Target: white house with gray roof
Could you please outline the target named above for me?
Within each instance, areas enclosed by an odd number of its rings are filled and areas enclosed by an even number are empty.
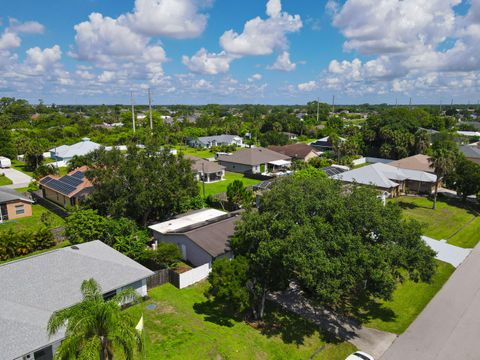
[[[125,287],[131,287],[141,296],[147,296],[146,280],[153,272],[99,241],[92,242],[71,246],[0,265],[0,359],[13,360],[51,360],[56,349],[62,340],[65,333],[61,332],[49,339],[47,333],[47,326],[49,318],[55,311],[69,307],[78,303],[83,299],[80,290],[82,282],[93,277],[101,287],[105,298],[111,297]]]
[[[197,147],[210,148],[215,146],[230,145],[235,145],[240,147],[243,146],[243,141],[242,137],[235,135],[227,135],[226,134],[222,135],[206,136],[204,137],[192,138],[188,140],[188,145],[193,147]]]
[[[72,145],[63,145],[53,148],[49,150],[52,158],[58,161],[63,161],[67,162],[75,156],[82,156],[92,152],[96,150],[100,149],[101,145],[90,140],[90,138],[83,138],[81,141]]]

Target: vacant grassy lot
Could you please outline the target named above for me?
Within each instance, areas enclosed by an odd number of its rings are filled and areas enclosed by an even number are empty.
[[[168,284],[149,290],[150,301],[129,309],[133,316],[140,318],[143,309],[145,324],[146,348],[146,358],[151,360],[162,359],[307,359],[317,351],[319,352],[312,359],[344,360],[347,355],[355,350],[351,343],[330,343],[309,323],[296,317],[275,311],[276,326],[271,325],[261,330],[256,329],[245,323],[232,320],[224,316],[207,301],[203,294],[209,283],[204,283],[180,290]],[[151,311],[145,307],[149,304],[156,304],[157,308]],[[138,359],[144,358],[138,355]]]
[[[3,186],[12,184],[12,181],[4,175],[0,175],[0,186]]]
[[[37,204],[32,204],[32,216],[13,220],[10,220],[0,224],[0,231],[6,231],[10,229],[15,230],[35,230],[39,229],[42,225],[41,218],[43,213],[48,213],[52,222],[51,227],[52,228],[60,226],[64,224],[64,220],[57,215],[51,212],[42,206]]]
[[[173,147],[179,151],[177,152],[182,152],[186,155],[190,155],[195,156],[201,158],[211,158],[215,156],[215,153],[208,149],[196,148],[189,147],[187,146],[182,146],[181,145]]]
[[[364,325],[373,328],[398,334],[403,333],[440,289],[454,271],[454,267],[449,264],[436,260],[438,265],[436,273],[430,283],[426,283],[420,282],[416,283],[410,280],[406,280],[396,288],[390,301],[375,301],[367,302],[362,305],[358,315],[364,321]]]
[[[209,184],[205,184],[205,196],[212,195],[222,193],[227,191],[227,186],[235,180],[241,180],[245,186],[251,186],[261,182],[260,180],[252,179],[246,177],[242,174],[230,172],[226,172],[224,180],[217,182]],[[200,181],[199,184],[200,193],[203,197],[203,185]]]
[[[470,204],[465,204],[460,201],[452,199],[444,199],[437,201],[437,210],[432,209],[433,202],[427,198],[419,197],[401,197],[395,200],[402,208],[406,217],[415,219],[425,225],[424,235],[438,240],[443,239],[454,245],[470,248],[475,246],[480,240],[480,221],[478,217],[478,212],[473,209]]]

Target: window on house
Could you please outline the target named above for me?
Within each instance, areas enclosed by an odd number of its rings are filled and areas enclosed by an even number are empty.
[[[25,212],[24,205],[15,205],[15,211],[16,215],[24,214]]]

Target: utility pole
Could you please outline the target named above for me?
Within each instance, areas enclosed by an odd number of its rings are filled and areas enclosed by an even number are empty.
[[[203,195],[204,200],[206,197],[205,180],[205,175],[204,164],[202,161],[202,181]]]
[[[332,104],[332,112],[334,116],[335,110],[335,95],[333,95]]]
[[[319,121],[319,99],[317,96],[317,111],[316,122],[318,125]]]
[[[395,108],[399,107],[398,106],[398,99],[396,96],[395,101]]]
[[[409,103],[409,107],[411,111],[412,108],[412,99],[410,96]]]
[[[134,102],[133,91],[131,91],[131,100],[132,116],[132,125],[133,131],[135,134],[136,129],[135,124],[135,115]]]
[[[151,97],[151,91],[149,87],[148,89],[148,95],[149,107],[149,111],[150,127],[151,131],[153,131],[153,123],[152,114]]]

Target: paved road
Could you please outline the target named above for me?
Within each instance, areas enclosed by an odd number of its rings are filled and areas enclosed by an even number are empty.
[[[14,189],[17,188],[27,187],[30,183],[32,181],[32,177],[29,176],[20,171],[17,170],[13,168],[10,168],[6,169],[0,169],[0,174],[2,173],[13,182],[12,183],[11,185],[6,185],[5,187]]]
[[[359,349],[368,353],[378,359],[390,346],[398,335],[373,329],[362,326],[351,319],[345,317],[341,317],[325,309],[312,306],[310,302],[303,297],[301,292],[297,287],[293,286],[286,292],[270,294],[269,298],[278,303],[287,309],[311,321],[327,332],[337,335],[340,339],[349,341]]]
[[[381,359],[386,360],[403,360],[407,359],[424,360],[476,360],[480,359],[479,341],[480,337],[480,243],[456,270],[448,281],[411,325],[404,334],[399,337]]]
[[[449,244],[443,241],[436,240],[422,235],[423,240],[435,251],[437,252],[436,259],[449,263],[455,267],[458,267],[465,259],[470,253],[473,249],[467,249],[456,246]]]

